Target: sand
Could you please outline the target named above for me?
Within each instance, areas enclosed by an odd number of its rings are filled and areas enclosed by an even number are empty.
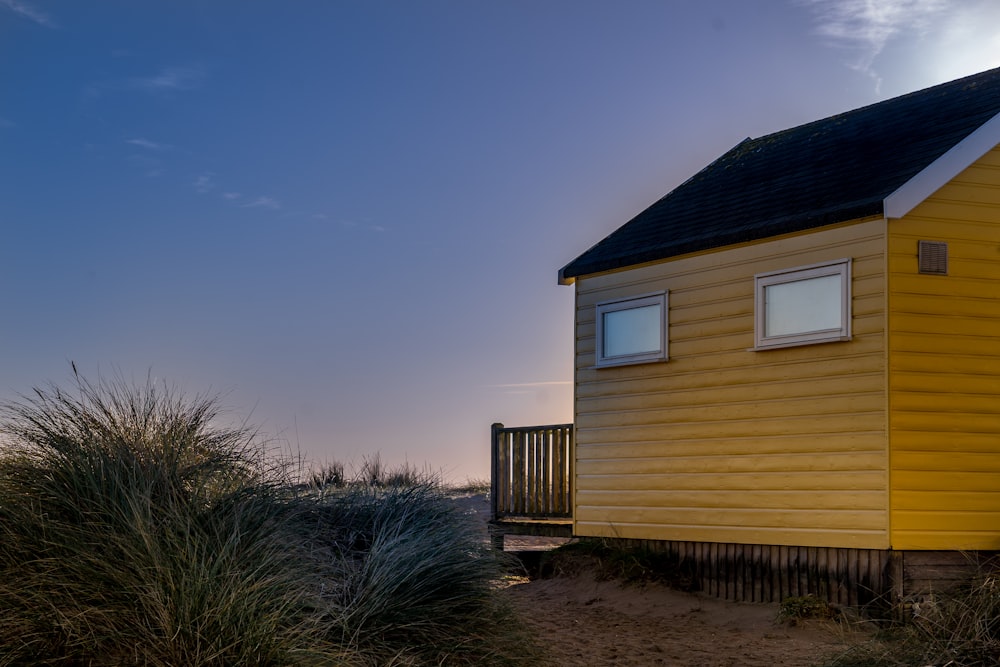
[[[563,577],[517,583],[503,591],[544,646],[553,665],[581,667],[661,665],[698,667],[813,666],[825,656],[844,651],[851,643],[864,639],[860,632],[833,621],[805,621],[793,625],[776,621],[778,605],[737,603],[672,590],[659,585],[625,585],[612,581],[596,581],[588,572],[572,578]]]
[[[778,604],[739,603],[673,590],[658,584],[634,585],[611,581],[597,581],[590,571],[574,576],[531,580],[526,577],[517,580],[502,591],[535,634],[553,666],[594,667],[665,665],[676,667],[810,667],[868,637],[868,628],[843,622],[811,620],[796,623],[778,622]],[[463,511],[484,521],[488,518],[489,504],[485,496],[471,495],[455,499]],[[541,548],[535,541],[508,538],[507,548]]]

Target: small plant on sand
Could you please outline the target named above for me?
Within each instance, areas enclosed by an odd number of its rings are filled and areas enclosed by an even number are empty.
[[[190,401],[149,381],[139,388],[120,382],[90,383],[78,377],[73,392],[52,387],[5,408],[0,421],[0,623],[0,665],[346,665],[504,665],[533,659],[532,643],[493,591],[503,573],[502,564],[468,520],[430,480],[410,487],[357,487],[338,494],[318,494],[292,482],[289,465],[269,457],[252,430],[219,426],[215,401],[201,397]]]
[[[835,610],[828,602],[813,595],[787,597],[779,603],[778,620],[793,623],[803,620],[814,619],[830,619],[836,615]]]

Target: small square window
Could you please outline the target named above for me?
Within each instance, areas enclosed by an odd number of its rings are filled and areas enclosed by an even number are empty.
[[[667,307],[667,292],[661,292],[632,298],[599,303],[596,307],[596,366],[606,366],[631,364],[665,360],[667,355],[666,319]]]
[[[787,270],[757,274],[755,278],[755,349],[762,349],[847,340],[851,338],[850,293],[851,259],[844,259],[834,262],[805,266]]]

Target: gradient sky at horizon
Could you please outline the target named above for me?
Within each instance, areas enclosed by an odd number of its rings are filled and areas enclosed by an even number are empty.
[[[441,471],[451,479],[488,477],[488,432],[494,420],[517,426],[572,420],[572,288],[555,284],[558,269],[745,137],[756,137],[1000,65],[1000,4],[989,0],[635,0],[275,2],[0,0],[0,400],[9,401],[47,382],[68,385],[71,361],[88,377],[120,375],[143,383],[148,374],[189,394],[219,393],[236,421],[245,418],[313,462],[335,459],[357,466],[367,454]]]

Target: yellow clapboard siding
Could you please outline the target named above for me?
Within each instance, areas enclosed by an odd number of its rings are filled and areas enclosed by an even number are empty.
[[[786,436],[807,439],[814,434],[824,434],[838,428],[844,430],[845,416],[841,414],[785,418],[780,420],[748,420],[738,421],[722,419],[713,422],[662,424],[653,424],[625,427],[616,425],[597,427],[588,422],[589,416],[579,416],[576,425],[578,443],[585,444],[591,441],[606,441],[627,442],[660,440],[665,442],[674,439],[689,440],[702,439],[709,443],[729,438],[741,438],[751,434],[757,437]],[[886,429],[884,412],[879,412],[851,415],[849,421],[852,429],[843,431],[861,433]]]
[[[893,494],[892,503],[894,508],[902,511],[915,510],[925,510],[936,507],[947,507],[955,511],[982,512],[1000,512],[1000,488],[995,488],[990,492],[984,492],[980,490],[937,490],[932,492],[899,490]]]
[[[765,365],[748,369],[726,372],[724,359],[713,359],[709,364],[699,363],[696,369],[686,362],[684,372],[662,373],[637,377],[627,375],[611,380],[595,373],[593,377],[604,381],[580,381],[576,397],[581,400],[630,394],[642,394],[662,392],[668,384],[671,391],[693,392],[737,390],[756,392],[761,387],[785,387],[791,391],[797,391],[814,384],[830,387],[839,387],[856,380],[861,391],[875,390],[866,384],[883,377],[882,359],[868,357],[842,357],[834,364],[813,364],[800,361]],[[718,364],[726,376],[719,378],[703,371],[713,369]],[[824,393],[837,393],[828,390]]]
[[[899,470],[893,472],[893,498],[897,492],[917,492],[927,494],[928,502],[935,503],[932,495],[942,491],[963,491],[972,492],[995,493],[1000,486],[1000,479],[996,472],[964,471],[921,471]]]
[[[761,510],[814,510],[821,507],[823,513],[838,511],[883,511],[888,495],[883,491],[849,489],[815,490],[808,495],[797,491],[775,490],[646,490],[590,490],[578,493],[577,502],[581,504],[612,508],[620,506],[631,507],[668,508],[672,510],[727,509],[740,510],[748,505]]]
[[[578,461],[577,472],[582,484],[590,475],[605,475],[635,473],[652,474],[778,472],[792,472],[799,471],[820,473],[830,471],[853,471],[880,470],[884,468],[883,452],[841,452],[826,454],[788,454],[733,457],[653,457],[643,460],[631,459]],[[587,486],[581,486],[580,490],[585,490]]]
[[[805,417],[809,418],[827,415],[855,415],[878,410],[878,402],[882,400],[881,392],[840,396],[812,397],[767,401],[754,401],[738,404],[730,404],[721,408],[715,405],[699,406],[683,406],[675,408],[644,407],[640,405],[631,409],[621,409],[597,412],[588,412],[583,427],[604,427],[658,424],[667,425],[680,423],[715,422],[721,418],[736,422],[767,422],[773,420],[785,420]]]
[[[917,274],[917,251],[918,241],[922,239],[929,240],[927,234],[923,236],[910,238],[899,244],[889,253],[889,268],[890,272],[908,273],[919,279],[918,285],[937,282],[938,284],[949,282],[946,280],[942,281],[943,276]],[[990,262],[997,260],[997,250],[995,246],[985,242],[980,238],[957,240],[949,228],[948,247],[949,263],[957,261],[961,263],[976,262]],[[979,227],[968,229],[969,234],[974,234],[982,231]],[[937,223],[939,234],[941,223]]]
[[[924,311],[917,313],[903,313],[895,314],[893,318],[893,331],[904,331],[953,336],[990,338],[995,336],[997,332],[996,326],[997,318],[991,318],[987,315],[980,317],[969,317],[950,312],[950,308],[942,307],[939,313],[931,314]]]
[[[918,370],[901,370],[894,372],[890,384],[894,392],[926,392],[928,387],[936,386],[944,388],[960,386],[967,395],[984,395],[1000,396],[1000,359],[991,360],[987,367],[981,366],[982,359],[977,359],[980,363],[975,372],[956,372],[952,371],[935,373],[931,370],[922,372]],[[952,360],[940,360],[932,359],[931,363],[937,364],[938,369]]]
[[[836,343],[825,343],[818,345],[781,348],[759,352],[752,352],[753,334],[752,329],[740,334],[721,336],[710,336],[691,338],[672,338],[670,342],[670,363],[696,356],[711,355],[721,352],[740,352],[743,359],[739,367],[751,367],[793,360],[816,360],[817,356],[815,350],[824,345],[829,358],[838,358],[842,355],[855,355],[866,352],[880,352],[884,347],[882,336],[882,322],[879,318],[865,327],[863,320],[855,320],[855,325],[853,346],[845,348]],[[749,358],[764,354],[769,355],[770,359],[759,359]],[[593,364],[592,351],[591,346],[591,358],[585,361],[588,366]],[[683,366],[677,370],[684,370]]]
[[[885,221],[871,220],[666,261],[576,280],[576,483],[577,525],[614,524],[619,536],[669,539],[724,541],[728,530],[742,531],[750,516],[760,523],[743,541],[778,544],[792,531],[811,531],[800,544],[846,545],[857,539],[869,544],[887,544],[885,369]],[[754,274],[846,258],[852,258],[852,341],[754,351]],[[666,289],[670,295],[668,318],[669,361],[664,362],[594,369],[594,307],[598,302]],[[682,522],[672,512],[696,500],[713,511],[685,515]],[[808,522],[803,511],[788,513],[780,508],[817,508]],[[861,520],[856,512],[859,501],[866,507]],[[773,508],[764,512],[754,504],[758,501]],[[867,530],[875,531],[861,539],[853,537]],[[847,536],[835,535],[849,525]],[[712,489],[725,493],[712,499]]]
[[[672,438],[667,441],[658,440],[642,442],[595,441],[592,437],[585,443],[577,443],[583,458],[590,460],[636,458],[703,456],[708,446],[713,455],[731,457],[753,455],[804,453],[877,451],[885,448],[885,434],[882,430],[865,433],[814,433],[803,439],[798,433],[789,435],[774,435],[766,437],[737,437],[708,441],[701,439],[684,440]]]
[[[926,391],[920,392],[908,391],[900,391],[894,392],[894,409],[901,411],[955,412],[968,414],[995,415],[1000,416],[997,410],[998,404],[998,398],[996,394],[985,394],[948,392],[945,387],[943,391]],[[962,380],[960,375],[953,380]]]
[[[907,274],[926,282],[943,277],[917,273],[918,240],[945,241],[948,245],[949,261],[957,256],[960,260],[976,261],[989,259],[989,248],[988,237],[995,223],[981,222],[965,222],[958,220],[948,220],[926,219],[907,217],[901,231],[891,237],[888,252],[889,270],[894,273]],[[904,221],[892,221],[901,225]]]
[[[995,530],[969,531],[957,531],[939,530],[933,532],[921,529],[910,531],[892,530],[892,548],[899,550],[959,550],[963,551],[984,550],[1000,550],[1000,534]]]
[[[672,318],[690,322],[711,321],[716,319],[741,318],[753,318],[752,304],[747,299],[747,295],[742,294],[737,298],[726,300],[697,301],[689,305],[679,305],[676,295],[672,293],[670,308]]]
[[[944,473],[949,472],[1000,473],[1000,457],[992,452],[960,452],[950,451],[945,457],[938,452],[896,450],[894,454],[894,467],[898,472],[920,470]],[[1000,482],[1000,476],[996,479]]]
[[[979,222],[986,223],[995,222],[1000,214],[1000,207],[990,204],[973,204],[955,200],[948,196],[936,196],[929,199],[919,205],[919,213],[913,216],[943,220],[960,220],[974,223]]]
[[[895,308],[901,312],[917,315],[924,314],[928,315],[976,319],[989,318],[994,320],[1000,316],[1000,300],[991,297],[986,294],[976,297],[961,297],[942,289],[942,294],[934,295],[948,297],[947,312],[942,314],[940,306],[936,307],[933,301],[928,299],[928,294],[897,293],[894,299]]]
[[[816,475],[814,470],[792,472],[783,471],[739,473],[728,471],[697,474],[686,472],[676,474],[656,473],[617,475],[601,475],[587,476],[586,489],[593,491],[618,491],[622,489],[673,491],[684,490],[696,490],[711,492],[721,489],[736,491],[769,490],[800,491],[877,491],[884,495],[886,489],[883,470],[871,471],[823,471],[823,475]]]
[[[600,394],[590,397],[579,397],[580,410],[595,413],[635,408],[637,401],[644,407],[670,408],[712,405],[722,407],[736,406],[747,402],[748,391],[752,392],[754,404],[769,401],[783,400],[786,396],[795,395],[805,399],[828,399],[835,396],[849,396],[862,393],[881,392],[884,385],[883,374],[868,373],[862,375],[813,378],[802,380],[783,380],[767,383],[732,384],[722,387],[687,388],[683,390],[661,391],[652,387],[639,393],[621,391],[610,394]]]
[[[948,185],[946,196],[938,195],[937,199],[943,202],[958,204],[968,203],[978,205],[982,204],[1000,206],[1000,193],[994,184],[989,184],[983,181],[991,175],[995,177],[995,174],[983,173],[980,182],[971,182],[967,180],[957,179]]]
[[[992,281],[987,278],[972,278],[962,275],[934,276],[916,274],[916,258],[914,254],[912,270],[908,273],[893,274],[893,304],[897,298],[907,298],[914,295],[919,296],[942,297],[964,299],[976,301],[989,298],[993,285]]]
[[[953,511],[930,511],[894,510],[894,528],[903,531],[924,531],[928,532],[941,531],[961,532],[966,531],[970,532],[981,531],[986,526],[1000,526],[1000,511],[969,511],[962,508]],[[994,528],[999,538],[1000,532]]]
[[[577,501],[578,521],[591,522],[605,522],[615,525],[627,523],[657,523],[666,525],[719,526],[737,525],[757,528],[764,532],[768,527],[781,528],[814,529],[820,527],[835,530],[877,530],[884,527],[884,510],[837,510],[818,513],[815,507],[801,510],[741,509],[710,509],[588,506]]]
[[[931,549],[995,548],[1000,542],[1000,353],[1000,210],[1000,154],[996,148],[901,219],[888,225],[888,273],[890,399],[891,519],[893,548]],[[934,276],[917,274],[916,247],[919,239],[948,242],[949,276]]]
[[[951,341],[953,345],[944,351],[938,350],[922,353],[900,345],[890,364],[892,387],[898,391],[925,391],[929,388],[955,387],[972,388],[972,393],[980,393],[976,387],[989,386],[1000,370],[1000,358],[976,356],[975,351],[990,347],[977,345],[983,339],[968,339],[969,349],[963,349],[964,353],[946,351],[955,347],[959,341],[953,338],[936,337],[932,339],[931,343]]]
[[[907,450],[906,433],[914,431],[921,431],[965,433],[1000,433],[1000,413],[982,413],[926,411],[910,412],[897,410],[894,406],[892,420],[893,450]]]
[[[909,363],[915,370],[920,359],[924,357],[932,358],[936,357],[946,362],[937,367],[946,371],[963,358],[968,359],[977,358],[982,359],[983,363],[993,363],[995,359],[996,341],[990,338],[980,337],[959,337],[919,332],[893,331],[891,337],[892,343],[891,368],[896,369],[905,369]]]
[[[955,451],[964,452],[996,452],[997,444],[997,437],[995,433],[989,432],[971,433],[967,432],[951,433],[922,430],[906,432],[905,447],[901,445],[895,448],[895,451],[935,451],[944,454]]]

